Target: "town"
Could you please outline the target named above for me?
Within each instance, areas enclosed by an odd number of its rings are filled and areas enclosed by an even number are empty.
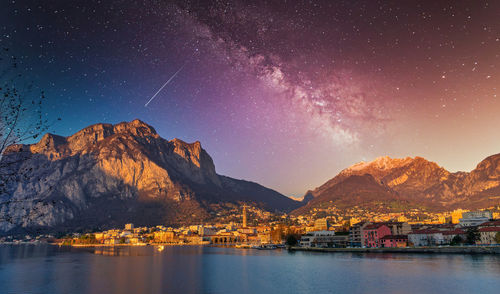
[[[225,216],[224,218],[233,220],[226,223],[219,222],[212,224],[182,226],[174,228],[161,225],[150,227],[136,227],[132,224],[126,224],[124,228],[85,233],[73,233],[60,238],[45,234],[34,237],[28,235],[20,237],[1,237],[0,243],[38,243],[45,242],[62,245],[81,246],[133,246],[156,245],[201,245],[232,246],[244,248],[271,249],[286,245],[304,248],[396,248],[433,246],[494,245],[500,244],[500,223],[498,207],[493,207],[488,210],[469,211],[461,209],[431,217],[423,221],[413,220],[402,214],[394,213],[373,215],[367,221],[358,217],[345,218],[331,215],[335,210],[329,209],[330,216],[326,216],[324,211],[317,211],[306,216],[295,216],[287,215],[275,216],[258,208],[245,205],[240,208],[235,208],[232,217]],[[318,215],[324,216],[318,219]]]

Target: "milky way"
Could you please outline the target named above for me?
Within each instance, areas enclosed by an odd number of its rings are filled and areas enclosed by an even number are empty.
[[[164,138],[178,137],[188,141],[200,140],[214,159],[218,172],[259,182],[284,193],[299,195],[332,177],[341,169],[353,163],[382,155],[399,156],[423,156],[452,170],[469,169],[485,156],[500,152],[500,140],[496,134],[500,123],[498,93],[500,78],[500,1],[258,1],[250,4],[246,1],[141,1],[10,1],[1,5],[0,43],[19,57],[26,76],[47,93],[46,111],[49,117],[61,116],[62,122],[54,126],[54,132],[67,135],[96,122],[116,122],[138,118],[152,124]],[[153,91],[160,88],[170,76],[187,62],[181,75],[144,108]]]

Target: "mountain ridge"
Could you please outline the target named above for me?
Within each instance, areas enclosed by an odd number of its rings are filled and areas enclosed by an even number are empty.
[[[298,207],[300,203],[256,183],[235,179],[217,174],[212,158],[202,147],[200,142],[187,143],[179,139],[166,140],[159,136],[154,128],[139,120],[114,124],[95,124],[85,128],[68,137],[46,134],[37,143],[26,145],[14,145],[8,147],[2,160],[8,160],[26,152],[31,156],[12,167],[15,171],[26,171],[25,179],[9,182],[6,191],[0,196],[3,204],[0,211],[0,230],[7,231],[16,228],[30,228],[34,227],[75,229],[81,227],[109,225],[119,226],[126,222],[134,222],[139,225],[172,224],[204,221],[211,218],[213,212],[226,204],[251,203],[268,210],[288,211]]]
[[[437,164],[422,157],[391,158],[387,156],[377,158],[370,162],[361,162],[344,169],[332,178],[313,190],[306,192],[303,202],[305,206],[298,209],[293,213],[302,213],[323,203],[327,200],[334,202],[343,199],[343,206],[350,203],[353,207],[356,203],[351,199],[346,199],[335,190],[335,186],[339,185],[354,176],[371,175],[378,185],[377,189],[385,187],[390,195],[389,200],[396,201],[404,201],[410,205],[419,206],[426,206],[436,210],[444,210],[464,206],[479,207],[498,204],[498,196],[500,196],[500,154],[496,154],[483,159],[471,172],[450,172]],[[364,189],[361,184],[356,188],[352,188],[351,194]]]

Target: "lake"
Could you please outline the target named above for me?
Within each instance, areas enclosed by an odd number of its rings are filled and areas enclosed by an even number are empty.
[[[344,253],[292,252],[284,250],[266,251],[262,250],[191,246],[170,246],[161,251],[152,246],[139,247],[73,248],[44,245],[0,245],[0,293],[100,293],[301,293],[493,293],[500,293],[500,257],[491,255],[358,254]]]

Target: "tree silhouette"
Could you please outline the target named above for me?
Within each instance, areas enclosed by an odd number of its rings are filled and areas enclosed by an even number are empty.
[[[461,236],[457,234],[458,235],[455,235],[452,239],[450,243],[450,245],[455,246],[459,245],[463,243],[463,240]]]
[[[29,174],[33,167],[23,167],[22,163],[31,158],[32,154],[23,144],[30,140],[36,140],[52,125],[44,115],[42,107],[45,100],[45,95],[43,91],[35,90],[33,83],[28,81],[19,65],[17,57],[11,54],[9,48],[2,48],[0,56],[0,213],[0,221],[6,221],[12,223],[12,219],[2,206],[8,205],[14,201],[23,201],[21,200],[13,200],[8,190],[8,186],[29,179]],[[35,198],[29,201],[37,201]]]
[[[480,240],[480,234],[477,228],[475,227],[470,227],[466,232],[466,242],[467,244],[472,245],[476,244],[477,241]]]

